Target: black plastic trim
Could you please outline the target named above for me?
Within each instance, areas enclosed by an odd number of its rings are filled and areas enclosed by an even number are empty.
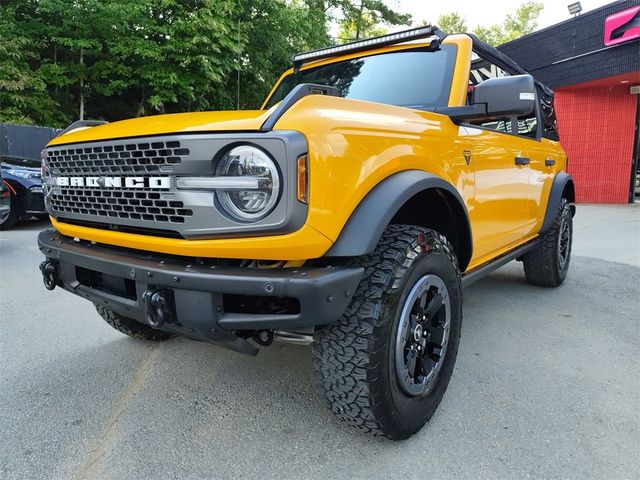
[[[332,323],[341,317],[363,275],[362,267],[304,267],[292,269],[263,269],[199,265],[195,259],[155,256],[129,250],[125,251],[86,242],[78,242],[53,230],[45,230],[38,235],[39,248],[48,259],[59,264],[58,284],[69,291],[101,304],[142,323],[146,323],[143,293],[151,288],[163,288],[173,291],[176,299],[191,297],[192,301],[176,302],[176,315],[179,322],[188,328],[189,318],[204,318],[211,329],[217,330],[300,329]],[[233,294],[297,298],[300,305],[300,313],[283,315],[267,314],[242,314],[223,311],[220,298],[222,294]],[[76,266],[136,281],[137,300],[121,297],[81,285],[76,277]],[[213,337],[209,333],[198,336],[200,340],[211,341]],[[207,315],[207,309],[213,304],[216,314]],[[170,330],[194,338],[193,334]]]
[[[426,110],[431,111],[435,113],[448,116],[454,122],[477,120],[483,119],[488,117],[487,113],[486,104],[475,104],[471,105],[452,107],[438,107]]]
[[[525,254],[537,246],[539,241],[537,238],[489,262],[466,273],[462,277],[462,286],[465,288],[488,275],[499,268]]]
[[[551,228],[555,219],[558,207],[562,198],[566,187],[570,185],[570,194],[568,199],[571,203],[575,202],[575,185],[572,177],[568,174],[564,172],[559,172],[554,178],[550,192],[545,214],[544,222],[540,230],[540,234],[543,234]],[[575,206],[572,209],[572,214],[575,214]]]
[[[303,64],[327,58],[335,57],[341,55],[357,53],[414,40],[436,36],[439,44],[448,35],[433,24],[424,26],[374,37],[358,40],[340,45],[341,51],[336,53],[332,47],[323,48],[299,53],[294,55],[293,62],[294,70],[298,71]],[[307,59],[298,60],[297,57],[304,54],[314,54],[314,56]],[[393,35],[404,34],[410,34],[415,31],[415,35],[406,36],[399,38]],[[363,43],[368,40],[368,43]]]
[[[289,108],[290,108],[302,98],[308,95],[317,94],[333,96],[339,96],[339,90],[335,87],[316,84],[304,83],[298,85],[291,90],[286,96],[277,106],[269,117],[265,120],[260,129],[261,131],[266,132],[272,131],[275,125]]]
[[[418,170],[408,170],[390,176],[372,189],[354,210],[335,243],[325,255],[331,257],[356,256],[367,254],[374,250],[385,228],[404,204],[416,194],[429,189],[440,189],[446,191],[455,198],[464,214],[467,227],[465,243],[471,247],[462,258],[457,259],[463,272],[472,255],[472,243],[470,222],[464,202],[458,191],[449,183],[440,177]],[[426,205],[424,215],[428,215],[428,209]]]
[[[75,129],[85,127],[93,127],[101,125],[108,123],[107,121],[99,120],[79,120],[74,122],[68,126],[61,132],[56,136],[61,136]]]

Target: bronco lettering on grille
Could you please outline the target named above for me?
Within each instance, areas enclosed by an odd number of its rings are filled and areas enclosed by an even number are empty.
[[[139,177],[135,176],[119,177],[108,176],[94,177],[65,177],[55,177],[55,185],[63,187],[85,187],[108,188],[141,188],[170,189],[170,177]]]

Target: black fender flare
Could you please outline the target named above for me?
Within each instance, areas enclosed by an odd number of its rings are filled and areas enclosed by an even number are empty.
[[[564,172],[560,172],[554,177],[549,196],[543,223],[539,233],[543,234],[549,230],[552,226],[557,212],[558,206],[562,198],[566,197],[571,203],[575,203],[575,184],[572,177],[568,174]],[[575,206],[571,205],[572,215],[575,215]]]
[[[471,258],[472,250],[471,225],[466,207],[460,194],[449,182],[438,176],[419,170],[407,170],[389,176],[373,188],[361,201],[352,213],[339,235],[336,241],[325,255],[331,257],[339,257],[358,256],[370,253],[374,250],[384,230],[404,204],[416,194],[429,189],[437,189],[445,191],[454,199],[458,212],[464,212],[464,243],[468,246],[462,258],[458,258],[462,272]]]

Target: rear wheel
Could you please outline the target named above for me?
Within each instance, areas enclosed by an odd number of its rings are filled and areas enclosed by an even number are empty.
[[[96,309],[102,318],[111,326],[115,329],[133,338],[154,341],[164,341],[174,336],[170,333],[164,332],[143,324],[132,319],[121,315],[101,305],[95,304]]]
[[[432,417],[444,394],[450,379],[457,354],[462,316],[462,292],[456,257],[447,239],[432,230],[408,225],[389,225],[375,251],[357,261],[366,271],[348,309],[339,321],[317,332],[314,344],[314,366],[320,388],[330,409],[341,419],[362,430],[397,440],[407,438],[418,431]]]
[[[571,257],[572,240],[573,236],[571,207],[567,199],[563,198],[560,203],[552,227],[540,237],[539,242],[535,249],[525,255],[523,260],[525,275],[528,282],[534,285],[550,287],[557,287],[564,281],[567,275]]]

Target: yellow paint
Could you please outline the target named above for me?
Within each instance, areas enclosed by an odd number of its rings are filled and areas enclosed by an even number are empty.
[[[59,222],[52,218],[53,227],[64,235],[105,244],[120,246],[140,250],[151,251],[183,256],[270,260],[303,260],[321,256],[331,247],[331,241],[308,225],[304,226],[295,232],[283,235],[266,237],[249,237],[240,239],[196,240],[175,239],[111,231],[80,226]]]
[[[450,35],[443,40],[443,44],[454,44],[457,48],[457,55],[453,75],[449,99],[449,106],[462,106],[466,103],[471,62],[471,56],[473,43],[470,37],[466,35]]]
[[[227,111],[182,113],[142,117],[101,125],[96,127],[77,129],[51,140],[49,146],[92,141],[151,135],[180,133],[235,131],[257,131],[271,113],[267,110],[249,110],[247,111]]]
[[[275,130],[295,130],[304,133],[309,145],[309,189],[311,193],[307,223],[298,231],[285,235],[207,240],[180,240],[96,229],[55,222],[54,226],[64,235],[136,249],[190,256],[298,261],[321,257],[337,238],[352,212],[372,188],[394,173],[416,169],[434,174],[454,185],[464,199],[471,220],[474,251],[469,270],[536,236],[543,220],[552,177],[566,166],[565,155],[557,142],[539,141],[455,124],[446,116],[423,111],[344,98],[314,95],[299,100],[276,124]],[[235,130],[256,130],[270,114],[267,110],[246,112],[207,112],[150,117],[119,122],[72,133],[54,140],[54,144],[163,133]],[[445,42],[456,44],[458,53],[449,100],[449,106],[463,105],[466,99],[471,53],[471,39],[464,35],[446,37]],[[372,50],[377,53],[413,48],[420,42]],[[530,167],[515,167],[514,156],[529,156],[532,161]],[[357,56],[352,54],[311,63],[303,69]],[[545,158],[557,160],[554,167],[544,167]],[[463,154],[465,150],[471,151],[471,161],[468,165]]]

